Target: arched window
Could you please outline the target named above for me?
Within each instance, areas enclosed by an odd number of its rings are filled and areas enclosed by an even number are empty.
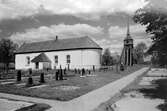
[[[58,64],[58,57],[57,54],[54,58],[56,64]]]
[[[71,60],[70,55],[68,55],[66,56],[68,65],[71,61],[70,58]]]
[[[26,61],[27,63],[25,64],[29,65],[30,63],[30,57],[28,56],[26,57]]]

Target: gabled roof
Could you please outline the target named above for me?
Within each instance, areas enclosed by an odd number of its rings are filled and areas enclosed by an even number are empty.
[[[100,46],[91,39],[88,37],[82,37],[78,38],[74,38],[66,39],[61,39],[46,41],[42,42],[26,43],[21,46],[16,52],[16,54],[21,53],[28,53],[39,52],[56,51],[67,50],[84,49],[103,49]]]
[[[38,56],[31,60],[33,62],[51,62],[51,60],[43,53],[39,54]]]

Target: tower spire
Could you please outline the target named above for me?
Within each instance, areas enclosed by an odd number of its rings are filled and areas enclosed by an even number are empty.
[[[130,18],[128,14],[127,21],[127,37],[124,39],[132,39],[130,33],[130,27],[129,22]]]
[[[130,34],[130,30],[129,23],[129,16],[128,14],[127,26],[127,36],[131,35]]]

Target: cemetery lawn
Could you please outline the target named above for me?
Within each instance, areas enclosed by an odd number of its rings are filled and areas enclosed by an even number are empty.
[[[43,98],[50,99],[58,100],[63,101],[67,101],[85,94],[91,91],[101,87],[107,84],[123,77],[144,67],[143,65],[134,65],[134,66],[122,72],[118,73],[114,70],[105,71],[98,71],[91,73],[95,76],[80,77],[80,75],[78,74],[74,74],[74,72],[69,72],[64,78],[66,79],[61,81],[56,81],[55,78],[54,74],[52,74],[45,76],[45,83],[41,84],[39,82],[39,77],[37,77],[33,78],[34,86],[40,86],[38,87],[28,87],[25,85],[27,81],[27,78],[25,78],[19,83],[16,82],[16,80],[8,80],[9,84],[3,84],[2,80],[0,83],[0,92],[27,96]]]

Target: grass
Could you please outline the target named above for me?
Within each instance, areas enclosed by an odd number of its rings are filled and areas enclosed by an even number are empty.
[[[107,84],[123,77],[143,67],[143,66],[136,65],[124,71],[117,74],[115,70],[103,71],[98,72],[100,71],[92,72],[97,76],[81,78],[79,74],[75,74],[75,75],[71,72],[69,73],[71,74],[65,77],[66,80],[60,81],[55,81],[55,79],[51,79],[49,76],[45,77],[46,85],[47,85],[46,87],[38,88],[29,88],[25,86],[21,87],[16,86],[15,84],[11,84],[5,85],[0,84],[0,92],[16,94],[21,95],[36,97],[51,99],[65,101],[67,101],[85,94],[93,90],[101,87]],[[75,90],[66,91],[59,89],[56,88],[60,86],[75,86],[80,88]],[[39,85],[39,78],[33,78],[34,84],[35,85]],[[21,83],[25,83],[27,80],[28,79],[23,79]]]
[[[44,111],[50,108],[50,106],[46,104],[41,103],[37,103],[39,104],[35,104],[27,107],[25,107],[14,111]]]

